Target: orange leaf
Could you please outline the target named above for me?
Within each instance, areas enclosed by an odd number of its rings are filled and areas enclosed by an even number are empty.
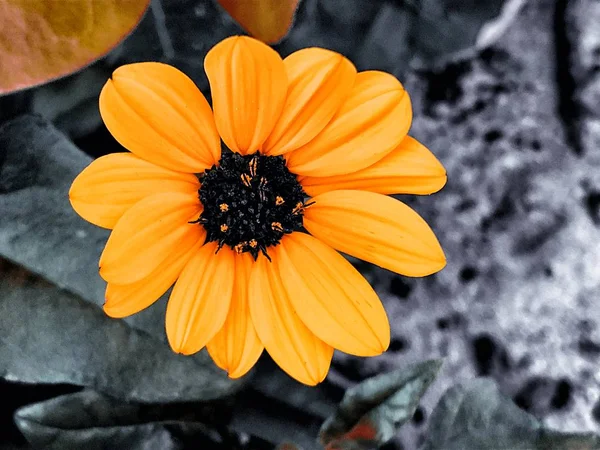
[[[72,73],[96,60],[107,53],[132,31],[141,19],[151,0],[0,0],[0,95],[44,83]]]
[[[275,43],[284,37],[291,26],[295,12],[298,6],[299,0],[218,0],[222,7],[251,35],[267,43]]]

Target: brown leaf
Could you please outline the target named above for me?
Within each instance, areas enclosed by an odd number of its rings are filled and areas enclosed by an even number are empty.
[[[267,43],[274,43],[280,40],[286,35],[290,28],[293,20],[294,14],[298,6],[299,0],[218,0],[221,6],[251,35]]]
[[[132,31],[141,19],[151,0],[0,0],[0,95],[38,85],[72,73],[96,60],[107,53]]]

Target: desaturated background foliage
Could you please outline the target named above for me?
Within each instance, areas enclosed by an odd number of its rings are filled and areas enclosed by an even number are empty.
[[[363,359],[336,353],[328,379],[317,388],[304,387],[285,376],[265,355],[256,369],[241,381],[228,380],[202,353],[190,358],[173,354],[164,335],[164,300],[126,321],[109,319],[102,311],[104,285],[97,273],[97,261],[108,233],[81,220],[71,209],[66,195],[71,181],[94,157],[122,150],[102,125],[97,108],[98,93],[113,69],[124,63],[149,60],[168,62],[186,72],[209,97],[208,83],[202,68],[205,53],[225,36],[242,32],[232,18],[212,0],[154,0],[137,29],[110,54],[75,75],[32,89],[0,97],[0,447],[10,449],[274,449],[425,449],[600,449],[600,328],[600,3],[596,0],[302,0],[291,33],[274,47],[283,55],[314,44],[344,53],[362,70],[379,69],[396,74],[411,94],[415,113],[411,134],[427,145],[448,169],[448,185],[438,194],[425,198],[403,198],[431,224],[448,256],[448,267],[427,279],[407,279],[365,264],[356,263],[381,296],[391,319],[392,335],[390,350],[379,358]]]

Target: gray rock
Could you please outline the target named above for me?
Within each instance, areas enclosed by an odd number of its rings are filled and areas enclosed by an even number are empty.
[[[573,0],[565,3],[565,32],[571,52],[568,61],[568,72],[572,86],[574,125],[580,133],[580,143],[582,150],[588,153],[597,153],[599,142],[597,138],[600,125],[600,30],[598,26],[600,22],[600,3],[589,0]]]

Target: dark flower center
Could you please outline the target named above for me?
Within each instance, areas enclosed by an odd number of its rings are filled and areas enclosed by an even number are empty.
[[[244,156],[224,148],[220,162],[204,172],[200,177],[202,184],[198,194],[205,209],[197,221],[204,226],[207,232],[207,242],[217,241],[219,250],[223,245],[228,245],[238,253],[249,252],[256,259],[261,251],[268,259],[267,248],[279,244],[283,235],[302,229],[304,208],[310,205],[305,202],[306,195],[296,177],[287,168],[283,156],[267,156],[256,153]]]

